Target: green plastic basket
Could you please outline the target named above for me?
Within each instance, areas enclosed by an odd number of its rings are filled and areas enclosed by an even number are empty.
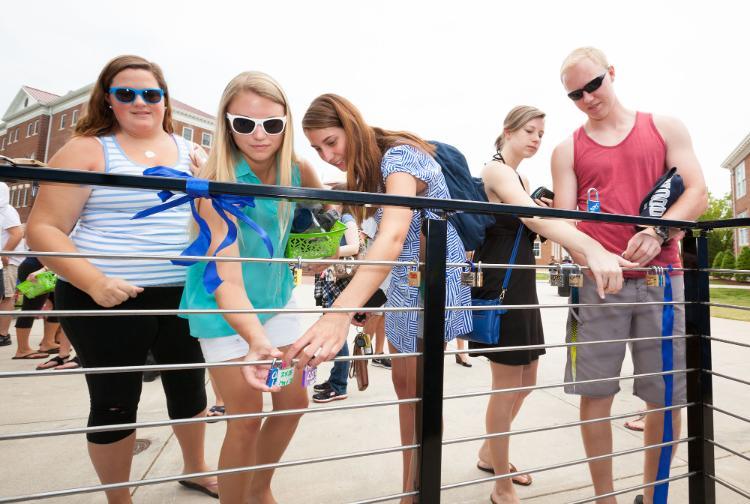
[[[335,256],[337,252],[342,238],[347,228],[345,224],[337,220],[329,232],[307,233],[290,233],[289,238],[285,252],[285,257],[290,258],[317,259]]]
[[[57,280],[57,275],[50,271],[46,271],[37,275],[34,282],[27,280],[18,284],[17,289],[27,298],[32,299],[39,296],[54,291]]]

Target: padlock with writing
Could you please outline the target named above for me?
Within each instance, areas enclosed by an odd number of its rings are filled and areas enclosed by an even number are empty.
[[[421,283],[421,275],[417,266],[407,272],[407,282],[410,287],[419,287]]]
[[[360,332],[355,336],[355,340],[354,342],[357,347],[361,348],[363,354],[368,355],[373,355],[373,352],[371,336],[361,331],[360,327]]]
[[[659,268],[653,267],[652,270],[647,273],[645,278],[647,287],[656,287],[660,286],[661,281],[658,269]]]
[[[564,284],[564,278],[559,263],[549,269],[549,284],[554,287],[562,287]]]
[[[477,272],[475,271],[473,263],[470,261],[468,261],[468,270],[462,270],[460,276],[461,283],[466,286],[473,287],[477,287]]]
[[[568,283],[570,287],[576,287],[578,288],[583,286],[584,278],[579,266],[575,264],[575,270],[570,273],[568,277]]]
[[[292,266],[292,269],[294,286],[299,286],[302,282],[302,258],[299,256],[297,264]]]
[[[317,372],[317,367],[313,367],[308,365],[306,365],[303,371],[303,374],[301,382],[301,386],[304,388],[314,384],[316,382]]]
[[[598,190],[592,187],[588,189],[587,196],[587,212],[597,213],[601,212],[601,208]]]

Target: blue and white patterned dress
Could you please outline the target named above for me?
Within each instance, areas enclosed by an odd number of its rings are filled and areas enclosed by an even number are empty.
[[[439,164],[425,152],[409,145],[399,145],[386,151],[381,162],[381,170],[384,181],[391,174],[399,172],[407,173],[424,182],[428,186],[424,196],[431,198],[451,199]],[[386,335],[389,341],[402,353],[417,351],[417,338],[422,337],[422,313],[414,312],[385,312]],[[386,307],[420,307],[419,287],[410,287],[407,282],[408,266],[395,266],[392,270],[392,277],[387,294],[388,299]],[[460,283],[460,268],[448,268],[446,276],[446,306],[471,306],[471,289]],[[446,311],[445,341],[450,341],[461,335],[470,333],[472,329],[471,311]],[[420,211],[414,211],[408,233],[399,260],[413,262],[419,259],[420,245],[421,215]],[[448,222],[447,239],[447,262],[466,262],[464,247],[455,229]],[[426,217],[438,218],[434,212],[425,209]],[[379,223],[382,216],[382,208],[375,215]]]

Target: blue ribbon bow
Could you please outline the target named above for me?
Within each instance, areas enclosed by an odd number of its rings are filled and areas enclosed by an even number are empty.
[[[222,250],[236,241],[237,237],[237,225],[225,214],[228,212],[245,223],[259,235],[269,252],[269,256],[273,258],[273,245],[267,233],[241,210],[246,207],[255,207],[254,197],[246,196],[219,194],[209,194],[209,180],[194,177],[184,172],[175,169],[162,166],[157,166],[145,169],[143,175],[166,177],[177,177],[186,179],[186,195],[177,198],[169,201],[175,194],[169,190],[159,191],[158,196],[164,203],[136,213],[131,219],[140,219],[189,202],[193,216],[199,227],[198,237],[179,255],[184,256],[206,256],[211,243],[211,231],[205,220],[199,215],[195,203],[196,198],[210,198],[213,207],[217,213],[226,223],[228,230],[224,239],[214,252],[214,257]],[[223,281],[218,275],[216,261],[210,261],[206,266],[203,277],[203,283],[206,290],[209,294],[213,294]],[[170,260],[175,265],[187,266],[200,262],[192,260]]]

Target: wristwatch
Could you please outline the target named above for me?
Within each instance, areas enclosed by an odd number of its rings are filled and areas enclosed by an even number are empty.
[[[669,228],[665,226],[654,226],[653,229],[656,235],[662,239],[662,247],[669,239]]]

